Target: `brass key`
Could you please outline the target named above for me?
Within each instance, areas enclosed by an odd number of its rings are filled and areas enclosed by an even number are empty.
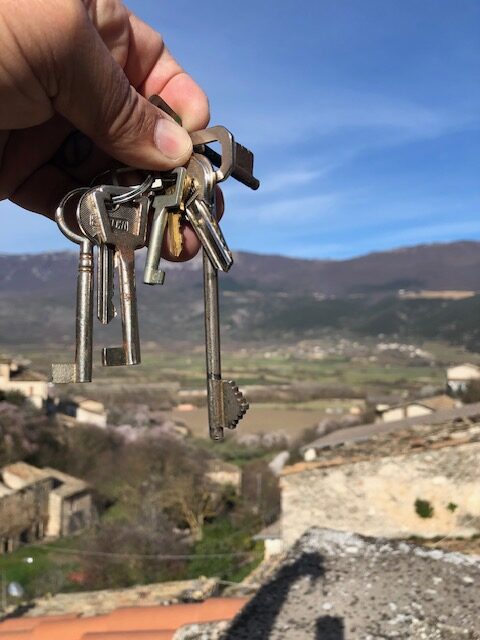
[[[182,212],[180,211],[169,211],[167,215],[167,242],[170,253],[176,258],[180,256],[183,247],[182,224],[181,217],[182,219]]]

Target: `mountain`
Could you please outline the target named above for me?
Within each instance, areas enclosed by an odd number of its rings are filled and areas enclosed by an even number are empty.
[[[398,300],[398,289],[465,290],[480,291],[480,242],[457,242],[448,244],[430,244],[371,254],[348,260],[305,260],[245,253],[235,253],[235,264],[230,273],[221,277],[223,324],[225,336],[238,340],[299,336],[325,330],[346,330],[369,335],[381,333],[444,338],[450,341],[476,345],[477,322],[480,296],[458,301],[446,300]],[[0,337],[4,344],[40,344],[44,342],[71,342],[73,333],[77,255],[74,251],[33,255],[0,255]],[[202,271],[200,258],[181,264],[166,263],[167,279],[164,287],[150,287],[142,284],[143,253],[139,252],[137,280],[139,313],[143,338],[160,342],[166,339],[200,340],[202,333]],[[110,327],[95,329],[107,338],[121,332],[117,322]]]
[[[399,289],[462,289],[480,291],[480,242],[464,241],[454,243],[421,245],[384,252],[378,252],[347,260],[308,260],[240,252],[235,254],[235,264],[228,276],[230,283],[229,287],[241,290],[269,290],[277,292],[315,293],[330,296],[345,296],[361,293],[394,293]],[[74,280],[77,256],[75,252],[62,252],[33,255],[0,255],[0,294],[9,293],[17,294],[69,290]],[[170,271],[175,273],[175,282],[182,286],[197,285],[201,278],[199,260],[179,265],[167,265]],[[139,265],[144,264],[140,258]]]

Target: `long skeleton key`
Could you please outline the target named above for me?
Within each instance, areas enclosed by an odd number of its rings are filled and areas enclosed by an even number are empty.
[[[63,234],[69,239],[80,246],[79,261],[77,281],[76,334],[75,362],[66,364],[52,364],[52,382],[59,383],[91,382],[92,376],[92,335],[93,313],[93,246],[91,240],[74,232],[65,220],[64,209],[69,199],[77,194],[84,194],[87,189],[79,188],[69,193],[63,198],[56,211],[55,218],[58,225]]]
[[[195,146],[195,134],[199,145],[220,140],[223,149],[219,168],[216,172],[205,155],[194,154],[187,167],[187,172],[198,187],[198,196],[187,208],[187,216],[203,245],[203,262],[207,381],[209,423],[210,437],[215,440],[223,440],[225,428],[234,429],[248,409],[248,403],[232,380],[221,380],[221,360],[218,291],[218,268],[228,270],[233,262],[232,256],[216,222],[215,189],[216,184],[226,179],[235,170],[235,144],[232,135],[225,129],[218,127],[191,135]]]
[[[122,324],[123,346],[103,348],[103,366],[131,365],[140,363],[140,344],[136,298],[135,275],[135,250],[145,246],[149,201],[146,196],[141,196],[131,203],[112,206],[112,196],[131,193],[131,187],[103,186],[89,191],[81,198],[77,210],[79,225],[88,237],[98,244],[106,244],[114,248],[118,262]]]

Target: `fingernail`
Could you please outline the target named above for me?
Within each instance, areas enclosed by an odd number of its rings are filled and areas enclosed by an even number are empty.
[[[159,118],[156,123],[154,134],[154,143],[157,149],[165,156],[173,160],[182,157],[191,152],[192,146],[191,140],[186,130],[171,120],[164,118]]]

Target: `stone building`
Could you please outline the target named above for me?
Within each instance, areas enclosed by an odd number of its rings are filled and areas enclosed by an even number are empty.
[[[43,477],[26,487],[17,489],[9,487],[5,482],[0,482],[0,554],[12,552],[21,544],[44,539],[49,519],[49,495],[53,485],[53,480],[47,477]]]
[[[89,526],[93,522],[94,512],[91,488],[84,481],[51,468],[39,469],[22,461],[4,467],[1,472],[2,481],[0,485],[0,533],[1,553],[13,550],[21,543],[26,543],[46,537],[54,538],[70,535]]]
[[[102,402],[78,396],[74,396],[69,399],[58,401],[56,411],[64,422],[68,423],[72,422],[72,427],[76,423],[82,423],[94,425],[100,428],[106,428],[107,424],[107,412]],[[69,417],[73,421],[68,421]]]
[[[32,402],[38,409],[42,409],[47,401],[49,388],[48,382],[44,376],[38,373],[28,370],[14,360],[8,359],[0,360],[0,391],[7,392],[18,392],[22,394]]]
[[[385,422],[390,422],[398,420],[426,415],[430,414],[436,411],[448,410],[460,406],[459,401],[452,398],[446,394],[440,394],[440,395],[413,400],[393,405],[387,406],[377,411],[378,418]]]

